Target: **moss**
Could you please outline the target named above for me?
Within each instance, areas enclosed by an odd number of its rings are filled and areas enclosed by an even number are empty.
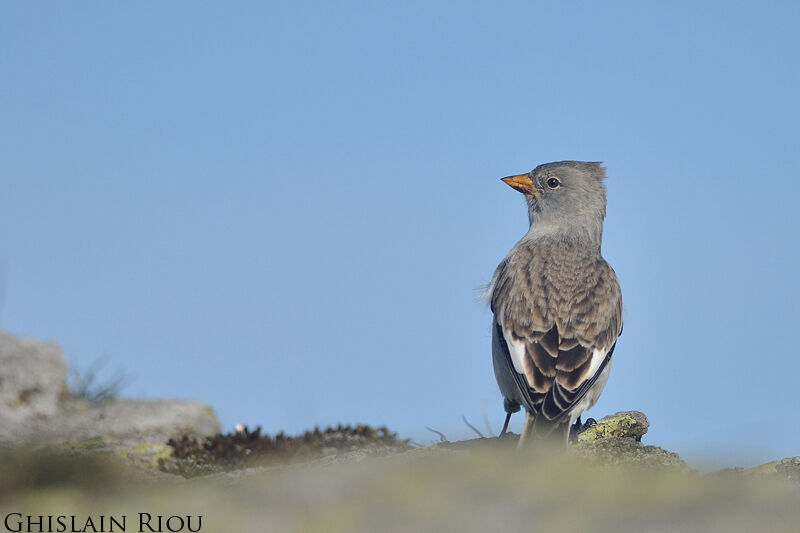
[[[75,487],[91,491],[102,491],[117,485],[119,469],[108,457],[95,454],[76,454],[68,450],[44,449],[35,451],[23,450],[0,451],[0,499],[5,495],[21,489],[38,489],[52,487]]]
[[[339,425],[321,430],[317,428],[297,436],[290,436],[280,433],[274,436],[262,435],[260,426],[252,431],[247,428],[228,434],[219,434],[201,439],[186,434],[178,439],[170,439],[167,444],[175,451],[170,455],[158,460],[161,471],[186,477],[192,477],[222,471],[239,469],[257,465],[293,462],[340,454],[346,452],[361,451],[376,454],[389,450],[406,450],[410,448],[407,440],[401,440],[386,427],[374,428],[366,425],[348,426]]]
[[[107,450],[110,442],[110,438],[105,436],[98,436],[76,442],[69,442],[57,444],[50,447],[51,449],[56,450],[83,452],[90,452],[103,451]]]

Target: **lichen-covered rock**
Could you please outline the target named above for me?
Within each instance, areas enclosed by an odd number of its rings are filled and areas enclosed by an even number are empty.
[[[646,434],[650,424],[644,413],[637,411],[625,411],[604,417],[578,435],[578,443],[585,443],[595,441],[600,439],[617,438],[631,438],[635,440],[640,441],[643,435]]]
[[[689,470],[685,462],[675,453],[656,446],[642,444],[641,439],[649,427],[649,422],[645,414],[638,411],[627,411],[613,414],[603,418],[578,435],[578,443],[569,450],[578,457],[591,463],[611,466],[616,465],[632,466],[650,469],[666,469]]]
[[[0,331],[0,426],[7,427],[18,422],[35,417],[51,417],[59,414],[59,403],[65,392],[66,374],[66,364],[60,349],[55,343],[36,340],[19,338]]]

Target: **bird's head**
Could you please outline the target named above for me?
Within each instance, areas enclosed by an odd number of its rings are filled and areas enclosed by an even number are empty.
[[[553,230],[567,230],[572,229],[596,231],[602,231],[602,222],[605,216],[606,198],[604,182],[606,172],[599,162],[562,161],[540,165],[528,173],[506,177],[501,180],[525,195],[528,205],[529,217],[532,227],[549,228]]]

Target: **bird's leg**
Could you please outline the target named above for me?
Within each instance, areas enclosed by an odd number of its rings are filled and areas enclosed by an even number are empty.
[[[567,448],[571,440],[571,427],[568,420],[562,424],[560,429],[563,433],[562,441],[564,444],[564,448]]]
[[[512,414],[520,410],[520,404],[506,398],[504,401],[504,408],[506,412],[506,416],[502,431],[499,436],[501,437],[506,434],[509,422]]]
[[[507,430],[512,414],[512,412],[508,412],[507,411],[505,420],[501,433],[499,434],[499,438],[506,434]]]
[[[517,451],[522,450],[525,446],[533,427],[535,419],[530,413],[526,411],[526,416],[522,431],[519,439],[517,447]]]
[[[569,434],[569,440],[568,438],[569,443],[577,443],[577,436],[581,429],[582,425],[580,416],[579,415],[572,426],[571,426]]]

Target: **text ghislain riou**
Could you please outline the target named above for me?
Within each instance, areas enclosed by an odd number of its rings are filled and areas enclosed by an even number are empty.
[[[134,531],[140,533],[167,533],[190,532],[195,533],[201,531],[203,517],[199,515],[154,515],[144,512],[132,515],[130,521],[128,515],[101,515],[87,516],[65,515],[29,515],[16,512],[5,514],[3,524],[7,532],[18,533],[105,533]]]

